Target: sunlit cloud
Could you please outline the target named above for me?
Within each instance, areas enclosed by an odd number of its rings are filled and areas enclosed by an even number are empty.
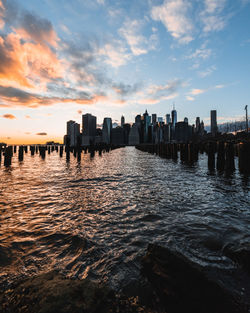
[[[226,4],[226,0],[219,0],[221,1],[215,0],[204,0],[204,10],[200,13],[200,17],[203,24],[204,24],[203,31],[206,33],[213,31],[219,31],[223,29],[226,25],[227,21],[227,17],[223,16],[222,12]]]
[[[39,132],[37,133],[36,134],[36,135],[41,136],[47,136],[47,133],[45,132]]]
[[[191,95],[197,95],[201,94],[205,92],[205,90],[201,89],[192,89],[190,92]]]
[[[195,98],[188,95],[186,95],[186,100],[190,101],[194,101],[195,99]]]
[[[148,53],[149,50],[155,49],[155,45],[157,41],[157,36],[156,34],[152,34],[148,39],[144,36],[142,34],[142,29],[144,25],[144,22],[139,20],[131,20],[127,18],[123,25],[119,30],[119,34],[123,37],[124,37],[128,44],[130,48],[133,55],[137,56]]]
[[[16,117],[12,114],[5,114],[1,116],[4,118],[7,119],[16,119]]]
[[[128,51],[126,47],[124,47],[123,42],[119,40],[116,40],[112,43],[106,43],[103,47],[99,49],[99,55],[104,57],[105,63],[112,66],[112,67],[117,68],[124,65],[131,59],[131,55]]]
[[[183,0],[165,0],[163,4],[158,6],[153,6],[152,8],[151,15],[153,19],[162,22],[165,27],[170,34],[181,43],[188,43],[194,39],[193,36],[194,26],[190,17],[189,16],[189,12],[191,9],[191,3],[187,1]]]
[[[25,115],[26,120],[27,119],[31,119],[31,116],[29,115]]]

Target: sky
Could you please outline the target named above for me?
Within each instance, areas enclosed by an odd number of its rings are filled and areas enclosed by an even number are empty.
[[[218,123],[243,119],[245,106],[250,104],[250,0],[60,0],[0,0],[0,142],[14,144],[43,143],[50,140],[61,142],[66,130],[66,121],[71,120],[81,123],[81,114],[90,113],[97,116],[97,122],[101,125],[104,117],[111,117],[114,122],[120,122],[121,115],[125,115],[125,121],[133,123],[135,115],[144,113],[147,108],[149,114],[156,113],[160,118],[171,112],[174,102],[179,122],[187,116],[191,125],[198,115],[208,125],[210,121],[210,110],[217,109]]]

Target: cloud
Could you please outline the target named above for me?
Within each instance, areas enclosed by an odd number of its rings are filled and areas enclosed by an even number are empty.
[[[3,20],[4,14],[4,6],[1,0],[0,1],[0,29],[3,29],[5,25],[4,18]]]
[[[188,43],[194,39],[193,36],[194,26],[191,19],[188,15],[191,8],[191,3],[187,1],[183,0],[165,0],[163,4],[158,6],[153,6],[151,11],[151,15],[154,20],[162,22],[163,24],[174,39],[175,38],[180,43]]]
[[[19,25],[20,25],[18,29],[16,29],[16,32],[21,35],[22,38],[26,40],[31,40],[36,43],[43,45],[50,45],[56,47],[59,39],[56,34],[50,21],[30,13],[26,11],[21,17]]]
[[[77,113],[81,115],[82,114],[82,110],[77,110]]]
[[[200,13],[200,17],[201,21],[204,25],[202,30],[206,33],[213,31],[218,31],[222,30],[225,26],[227,22],[228,17],[223,16],[222,13],[223,9],[224,9],[226,4],[226,0],[219,0],[221,1],[215,0],[204,0],[204,10]]]
[[[205,90],[203,89],[192,89],[190,92],[190,94],[195,96],[201,94],[205,92]]]
[[[195,98],[188,95],[186,95],[186,99],[189,101],[194,101],[195,99]]]
[[[161,94],[172,93],[176,92],[177,89],[183,86],[184,83],[179,79],[176,79],[169,81],[164,85],[150,85],[148,89],[148,93],[151,94]]]
[[[39,132],[37,133],[36,134],[36,135],[43,136],[47,136],[47,133],[45,132]]]
[[[10,119],[16,119],[16,117],[14,115],[10,114],[6,114],[2,115],[3,118]]]
[[[155,45],[157,41],[157,34],[151,35],[148,40],[145,36],[141,35],[143,24],[144,26],[144,22],[139,20],[132,20],[127,18],[122,27],[118,31],[121,36],[124,37],[131,50],[132,54],[136,56],[148,53],[149,50],[155,49]]]
[[[152,105],[158,103],[162,101],[170,100],[175,98],[179,95],[177,93],[173,93],[173,94],[166,96],[157,97],[147,98],[142,98],[137,100],[136,102],[140,104],[147,105]]]
[[[61,97],[51,96],[51,97],[30,93],[17,88],[0,86],[0,96],[4,103],[0,105],[0,107],[17,107],[21,106],[25,107],[36,108],[40,106],[48,106],[53,105],[57,103],[71,103],[84,104],[82,105],[88,104],[92,104],[103,101],[103,100],[107,100],[107,96],[101,93],[97,94],[90,95],[89,93],[76,91],[74,97]]]
[[[99,49],[99,53],[98,51],[99,56],[103,56],[106,64],[110,65],[115,68],[117,68],[124,65],[131,59],[131,55],[124,46],[122,42],[123,41],[116,40],[112,43],[106,43],[103,47]]]
[[[213,66],[208,67],[206,70],[202,71],[199,72],[198,75],[203,78],[208,76],[212,74],[216,69],[216,66],[212,65]]]
[[[204,45],[202,45],[201,48],[196,49],[194,52],[184,58],[189,59],[193,59],[197,60],[197,58],[202,59],[204,60],[209,58],[211,56],[212,52],[212,50],[204,47],[206,46]]]
[[[26,120],[27,119],[31,119],[32,118],[28,115],[25,115]]]
[[[113,84],[113,88],[116,92],[117,93],[122,96],[126,96],[131,95],[135,93],[141,88],[141,84],[139,83],[137,83],[133,85],[129,84],[120,83],[118,84]]]

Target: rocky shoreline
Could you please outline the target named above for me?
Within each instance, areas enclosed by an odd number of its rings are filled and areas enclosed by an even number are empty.
[[[248,313],[250,308],[245,305],[216,282],[209,279],[206,275],[199,267],[188,260],[184,256],[165,248],[157,245],[149,244],[146,255],[142,258],[142,279],[127,286],[122,293],[118,293],[112,290],[107,286],[95,283],[87,279],[81,280],[66,278],[57,271],[46,273],[18,282],[13,288],[6,290],[0,294],[0,312],[7,313],[79,313],[87,312],[91,313],[122,312],[159,313],[163,312],[172,313],[197,313]]]

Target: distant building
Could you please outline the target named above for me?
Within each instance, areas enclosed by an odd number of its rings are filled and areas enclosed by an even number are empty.
[[[188,123],[184,122],[177,122],[175,125],[175,140],[178,142],[186,142],[190,140],[192,136],[192,126],[189,126]]]
[[[123,126],[124,132],[124,144],[127,145],[128,145],[129,139],[129,135],[131,127],[131,125],[127,123],[126,122]]]
[[[158,119],[158,123],[163,123],[164,122],[163,117],[158,117],[157,121]]]
[[[216,135],[218,130],[217,125],[217,111],[215,110],[211,110],[210,114],[211,122],[211,132],[214,137]]]
[[[147,109],[143,115],[143,142],[146,143],[148,142],[148,129],[151,122],[151,118],[148,114]]]
[[[124,129],[121,127],[115,127],[117,128],[112,128],[111,131],[111,144],[116,145],[124,145]]]
[[[122,114],[121,119],[121,127],[123,127],[125,123],[125,118]]]
[[[199,134],[200,134],[201,128],[200,121],[200,117],[196,117],[195,130],[196,133]]]
[[[88,114],[82,115],[82,144],[83,146],[87,145],[94,144],[95,140],[96,132],[96,117],[91,114],[87,113]]]
[[[157,114],[152,114],[152,123],[154,126],[157,122]]]
[[[77,145],[77,139],[80,135],[80,124],[79,124],[74,121],[71,120],[67,122],[67,137],[69,138],[70,146],[73,147]]]
[[[170,114],[166,114],[166,124],[170,124],[171,123],[171,119]]]
[[[112,123],[112,119],[108,117],[105,117],[103,123],[102,135],[102,139],[103,143],[110,144],[111,142],[111,135]]]
[[[134,123],[130,131],[129,136],[128,144],[133,146],[139,144],[140,142],[140,137],[138,127],[136,123]]]
[[[184,119],[184,122],[188,124],[188,118],[186,116]]]
[[[177,112],[174,108],[171,112],[172,118],[172,125],[174,129],[176,122],[177,124]]]

